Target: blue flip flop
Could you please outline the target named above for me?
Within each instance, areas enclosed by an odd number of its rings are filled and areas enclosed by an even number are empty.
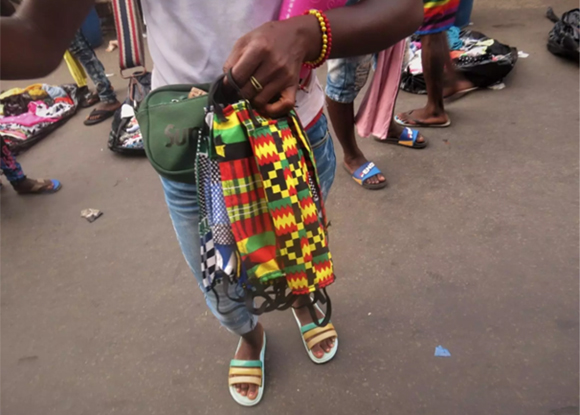
[[[239,404],[243,406],[249,407],[257,405],[261,401],[264,392],[265,376],[265,361],[266,335],[264,331],[263,344],[260,354],[260,360],[242,360],[232,359],[230,363],[229,376],[228,381],[230,393],[233,399]],[[240,383],[251,384],[258,385],[258,394],[254,400],[249,399],[247,396],[243,396],[237,392],[235,385]],[[239,350],[242,340],[241,337],[236,351]]]
[[[384,139],[376,138],[375,136],[375,140],[381,142],[385,142],[391,144],[396,144],[412,148],[419,149],[425,148],[427,145],[427,139],[423,142],[416,142],[420,134],[418,130],[415,130],[408,127],[405,127],[399,137],[388,137]]]
[[[361,186],[366,189],[372,190],[376,190],[381,189],[387,186],[387,182],[386,180],[382,182],[373,184],[365,183],[366,180],[374,176],[379,174],[383,174],[375,165],[373,162],[367,162],[358,168],[351,176],[353,180]],[[347,165],[343,165],[346,171],[350,174],[350,172],[346,166]]]
[[[36,183],[29,189],[25,191],[17,191],[17,193],[22,195],[41,194],[47,194],[54,193],[58,191],[62,188],[62,184],[58,180],[54,179],[45,180],[43,179],[35,179]],[[52,182],[52,187],[49,189],[45,189],[48,181]]]

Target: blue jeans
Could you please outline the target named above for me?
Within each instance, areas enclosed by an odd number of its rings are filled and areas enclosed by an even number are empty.
[[[216,287],[219,293],[219,303],[213,292],[205,292],[202,281],[200,259],[200,240],[198,231],[199,215],[199,210],[197,202],[197,189],[195,185],[177,182],[161,178],[169,213],[184,257],[205,296],[206,302],[210,310],[225,328],[234,333],[241,335],[248,333],[256,326],[258,318],[247,310],[245,305],[229,300],[226,296],[221,294],[222,286]],[[326,117],[322,115],[318,122],[306,131],[310,141],[316,161],[323,197],[326,198],[334,179],[336,164],[333,142],[328,129]],[[227,284],[230,299],[238,297],[242,294],[239,287]]]
[[[91,79],[95,85],[100,101],[104,103],[113,103],[117,101],[116,95],[110,82],[106,75],[104,66],[97,57],[93,49],[79,29],[69,47],[70,53],[75,56],[84,68],[87,74]]]
[[[373,64],[373,55],[364,55],[360,56],[328,60],[327,65],[328,69],[327,80],[325,91],[326,96],[335,102],[344,103],[353,103],[358,94],[365,84],[368,78],[370,70]]]

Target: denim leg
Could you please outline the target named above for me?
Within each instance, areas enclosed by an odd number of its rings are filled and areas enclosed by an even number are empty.
[[[197,202],[197,189],[195,185],[177,182],[161,178],[169,213],[184,257],[198,283],[200,288],[204,294],[207,305],[211,311],[225,328],[234,333],[240,335],[246,334],[255,328],[258,318],[249,312],[243,303],[238,303],[228,299],[224,294],[222,285],[215,286],[219,297],[219,302],[214,293],[205,291],[202,281],[201,268],[200,239],[198,230],[199,218],[199,210]],[[236,286],[225,284],[229,291],[229,297],[236,298],[243,295],[242,289]]]
[[[10,183],[13,184],[25,179],[26,178],[20,164],[18,163],[10,150],[2,139],[1,145],[1,149],[0,166],[2,171]]]
[[[319,120],[310,128],[306,132],[308,137],[314,154],[322,193],[325,201],[335,178],[336,164],[336,159],[333,141],[328,128],[327,117],[323,114]]]
[[[95,85],[101,102],[106,103],[111,103],[117,100],[116,95],[109,80],[106,76],[104,67],[96,55],[94,51],[80,30],[76,34],[68,50],[81,62],[85,70]]]
[[[258,318],[247,310],[245,305],[230,300],[221,292],[222,286],[215,287],[219,295],[219,303],[213,292],[206,292],[203,286],[201,271],[200,239],[198,230],[199,218],[199,208],[197,202],[197,189],[195,185],[177,182],[161,178],[169,213],[184,257],[205,296],[206,302],[210,310],[225,328],[234,333],[241,335],[249,332],[255,328]],[[327,196],[335,176],[336,160],[333,143],[328,130],[326,117],[322,115],[318,122],[306,131],[313,149],[318,171],[323,197]],[[229,297],[235,298],[243,295],[241,288],[236,286],[226,285],[229,290]]]

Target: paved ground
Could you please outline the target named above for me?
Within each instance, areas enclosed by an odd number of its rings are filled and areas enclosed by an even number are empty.
[[[544,46],[551,23],[543,17],[547,0],[478,2],[473,17],[477,28],[530,54],[519,62],[503,91],[482,91],[449,107],[454,125],[448,130],[425,131],[432,143],[426,151],[414,151],[364,140],[363,147],[388,176],[390,188],[372,193],[358,188],[340,168],[328,208],[333,223],[332,244],[339,281],[330,289],[336,308],[333,320],[340,331],[341,349],[334,363],[316,368],[306,357],[291,315],[279,313],[263,318],[270,336],[267,357],[267,394],[255,414],[293,414],[558,415],[578,415],[578,67],[550,55]],[[183,414],[248,414],[230,399],[226,386],[227,366],[237,340],[217,325],[204,306],[203,300],[180,254],[165,207],[159,182],[146,160],[121,158],[106,150],[107,124],[87,129],[81,125],[86,110],[20,158],[29,176],[58,177],[65,187],[57,196],[19,197],[9,188],[2,190],[2,356],[2,413],[6,415]],[[105,215],[92,225],[80,218],[81,208],[101,208]],[[398,108],[407,110],[423,102],[423,98],[402,93]],[[71,81],[63,67],[47,79],[54,83]],[[451,350],[452,358],[434,358],[434,347],[440,344]],[[109,72],[114,72],[116,55],[100,51]],[[574,7],[574,1],[552,1],[558,12]],[[120,92],[125,82],[117,75],[112,79]]]

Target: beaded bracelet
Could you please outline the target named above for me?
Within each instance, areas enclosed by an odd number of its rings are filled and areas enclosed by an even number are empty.
[[[321,52],[319,56],[316,60],[312,61],[304,62],[303,66],[304,66],[310,69],[314,69],[320,66],[329,58],[332,45],[332,34],[330,25],[328,20],[325,14],[317,9],[312,9],[305,12],[305,15],[314,15],[318,20],[322,34],[322,45]]]

